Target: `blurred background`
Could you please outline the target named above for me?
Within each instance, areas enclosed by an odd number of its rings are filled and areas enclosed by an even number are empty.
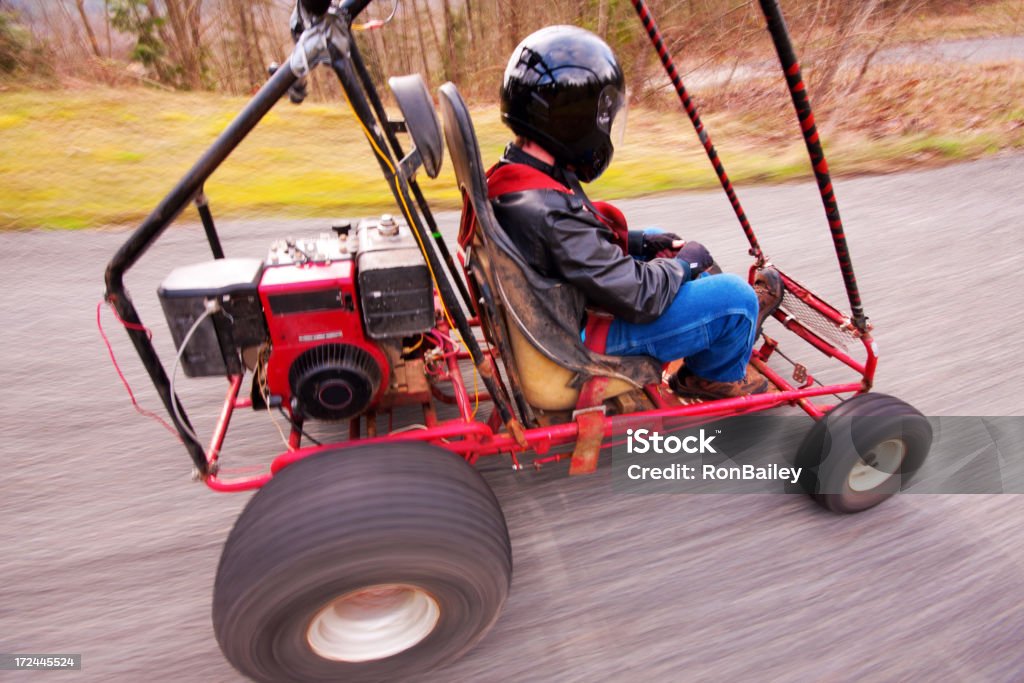
[[[249,495],[218,495],[189,480],[189,462],[181,445],[156,422],[136,415],[96,329],[100,321],[140,405],[166,416],[132,345],[101,301],[103,267],[129,234],[244,105],[272,62],[288,55],[290,2],[282,0],[0,0],[0,314],[7,344],[0,357],[3,478],[0,491],[0,652],[83,654],[75,681],[239,681],[216,645],[210,622],[210,593],[222,544]],[[838,518],[799,495],[617,495],[606,462],[593,477],[566,478],[564,466],[514,474],[503,456],[480,464],[509,521],[516,567],[512,594],[494,630],[464,659],[424,681],[886,681],[891,680],[1020,681],[1023,669],[1024,495],[902,495],[865,514]],[[1022,415],[1024,292],[1021,287],[1024,155],[1024,0],[963,1],[913,0],[782,0],[822,131],[865,302],[882,353],[875,389],[898,396],[930,416]],[[747,243],[629,3],[617,1],[404,0],[388,25],[357,38],[377,77],[420,71],[433,87],[451,78],[470,98],[486,161],[495,161],[510,134],[498,121],[497,90],[508,53],[526,33],[555,21],[581,24],[605,36],[625,63],[632,101],[625,144],[590,193],[596,198],[629,197],[618,203],[635,227],[660,225],[706,242],[727,271],[745,273]],[[739,0],[651,0],[650,4],[762,243],[776,264],[843,309],[845,296],[794,114],[755,2]],[[229,256],[260,256],[274,239],[318,234],[334,220],[394,211],[389,192],[329,73],[314,73],[310,97],[300,108],[281,102],[205,186]],[[175,352],[154,290],[172,268],[209,257],[195,211],[191,206],[130,273],[126,282],[166,364]],[[256,410],[235,416],[224,453],[231,468],[262,468],[281,447],[273,420]],[[220,377],[177,384],[198,431],[211,434],[225,389]],[[434,208],[457,208],[450,163],[439,178],[420,182]],[[436,216],[451,245],[459,214],[441,210]],[[394,6],[386,0],[370,6],[369,16],[386,19]]]
[[[142,218],[265,80],[269,64],[289,54],[289,0],[0,0],[0,184],[0,229],[75,228],[131,224]],[[843,174],[881,172],[977,158],[1024,145],[1024,114],[1019,95],[1024,84],[1024,0],[940,2],[935,0],[786,0],[783,5],[833,167]],[[609,198],[715,186],[715,180],[629,2],[569,0],[549,3],[513,3],[496,0],[404,0],[384,28],[360,33],[358,42],[384,93],[387,75],[421,72],[432,88],[451,79],[473,103],[486,162],[496,158],[509,137],[496,112],[497,93],[507,56],[522,37],[548,23],[573,23],[598,32],[614,47],[626,70],[632,105],[626,143],[594,193]],[[757,3],[740,0],[653,1],[650,5],[733,181],[777,182],[809,175],[791,107]],[[373,167],[351,161],[366,145],[352,125],[332,73],[314,72],[309,100],[299,109],[282,102],[206,187],[215,211],[242,215],[268,210],[292,216],[330,216],[389,206],[390,194]],[[429,198],[445,207],[456,206],[451,175],[426,184]],[[387,0],[370,5],[368,17],[389,18],[396,4]]]

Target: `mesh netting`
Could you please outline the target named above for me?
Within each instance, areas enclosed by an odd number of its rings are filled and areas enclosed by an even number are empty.
[[[796,296],[786,289],[779,309],[785,314],[793,318],[811,332],[820,338],[844,350],[849,350],[848,343],[855,338],[851,332],[840,327],[819,312],[812,308]]]

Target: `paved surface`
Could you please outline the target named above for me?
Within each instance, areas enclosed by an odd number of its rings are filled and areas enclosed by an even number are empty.
[[[556,681],[593,680],[1019,680],[1024,667],[1024,498],[1020,496],[901,496],[866,514],[845,519],[826,514],[803,497],[706,495],[636,496],[612,493],[606,467],[592,477],[567,480],[553,467],[538,474],[487,473],[508,515],[517,566],[512,595],[494,631],[462,661],[424,680]],[[92,681],[238,681],[238,676],[219,654],[210,625],[210,593],[220,548],[247,495],[217,495],[189,481],[186,453],[160,426],[133,413],[95,331],[103,267],[125,232],[1,234],[0,304],[5,352],[0,359],[4,475],[0,483],[0,652],[82,652],[85,669],[56,677]],[[1010,156],[936,170],[837,182],[868,314],[876,325],[882,355],[877,386],[934,415],[1024,415],[1022,252],[1024,156]],[[814,188],[804,184],[742,191],[741,197],[773,260],[840,303],[843,297]],[[708,243],[729,271],[745,269],[744,245],[724,197],[711,193],[621,202],[635,226],[657,223]],[[164,359],[173,357],[154,292],[171,267],[196,259],[202,231],[185,226],[173,229],[128,278],[144,319],[154,326]],[[224,223],[229,254],[260,255],[272,238],[320,230],[320,221]],[[226,445],[234,462],[257,463],[279,437],[265,415],[244,415]],[[224,382],[214,379],[180,383],[199,430],[208,435]],[[157,402],[124,334],[105,310],[103,319],[139,400],[156,409]],[[28,676],[2,671],[0,680],[27,680]]]
[[[872,57],[871,63],[875,66],[885,64],[915,64],[939,62],[975,64],[1014,61],[1018,62],[1024,59],[1024,35],[937,41],[883,48]],[[701,67],[682,74],[688,88],[707,88],[727,82],[740,82],[754,78],[777,77],[779,70],[778,62],[773,60],[759,60],[736,65],[708,67]],[[842,69],[861,68],[866,54],[853,54],[842,59]],[[813,57],[804,54],[804,66],[813,66]]]

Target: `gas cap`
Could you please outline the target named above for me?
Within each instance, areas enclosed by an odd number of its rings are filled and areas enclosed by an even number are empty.
[[[381,215],[377,228],[380,235],[389,237],[397,235],[399,228],[398,224],[390,213]]]

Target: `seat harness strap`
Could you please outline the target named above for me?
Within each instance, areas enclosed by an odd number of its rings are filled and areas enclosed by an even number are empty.
[[[553,190],[580,198],[591,213],[612,231],[614,243],[621,248],[624,254],[628,254],[628,229],[624,215],[618,208],[606,202],[591,202],[578,186],[574,178],[567,178],[568,184],[577,186],[576,192],[540,169],[524,163],[498,163],[486,172],[488,183],[488,196],[491,200],[509,193],[533,190]],[[609,327],[613,318],[609,315],[588,311],[584,344],[591,351],[604,353],[606,346]],[[476,221],[469,203],[464,201],[463,218],[460,228],[459,244],[465,248],[472,240],[472,235],[476,228]]]

